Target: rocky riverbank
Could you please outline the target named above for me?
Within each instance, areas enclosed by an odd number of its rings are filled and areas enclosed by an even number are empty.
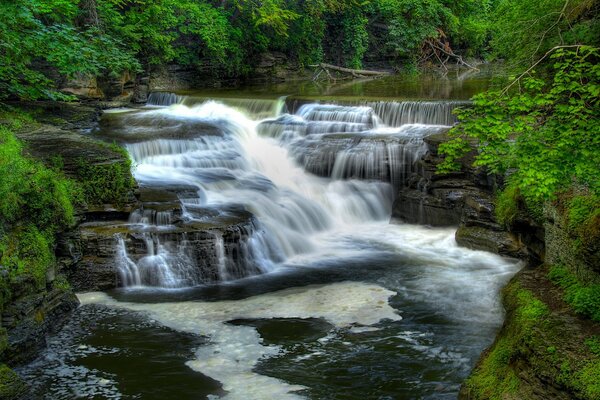
[[[497,177],[489,176],[471,167],[472,158],[466,157],[461,171],[448,175],[436,175],[436,166],[442,161],[437,151],[439,144],[446,140],[446,133],[427,137],[428,152],[419,162],[407,185],[400,190],[394,204],[393,217],[407,222],[437,226],[457,225],[456,240],[460,245],[526,260],[527,266],[511,280],[502,292],[506,315],[505,322],[494,343],[482,356],[474,370],[463,386],[459,399],[600,399],[600,326],[597,313],[589,309],[599,305],[600,281],[599,248],[590,237],[582,241],[568,225],[568,217],[557,202],[546,204],[542,221],[537,221],[521,208],[508,228],[497,221],[495,210],[495,191],[500,182]]]
[[[106,143],[90,138],[88,134],[97,124],[103,104],[97,103],[89,105],[53,102],[13,103],[14,108],[27,117],[27,122],[14,132],[24,145],[24,153],[36,160],[41,160],[48,169],[68,178],[72,183],[69,188],[78,192],[67,194],[74,199],[76,208],[72,227],[56,225],[62,231],[56,241],[56,257],[40,260],[38,268],[45,272],[44,282],[24,263],[23,270],[14,275],[3,269],[7,276],[2,278],[8,285],[2,292],[3,307],[1,321],[0,359],[2,366],[0,377],[0,399],[20,398],[27,391],[26,387],[10,369],[33,360],[45,346],[47,334],[59,331],[72,311],[78,307],[78,301],[67,279],[71,271],[77,267],[81,260],[74,248],[63,246],[67,237],[77,231],[79,225],[91,218],[105,218],[110,215],[126,212],[137,201],[128,158],[122,151]],[[19,231],[18,226],[7,226],[9,236]],[[42,257],[39,253],[31,257]],[[25,243],[18,246],[30,245]]]

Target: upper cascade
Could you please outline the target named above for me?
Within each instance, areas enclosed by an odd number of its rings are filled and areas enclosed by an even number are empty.
[[[408,124],[421,124],[451,126],[457,122],[456,116],[452,113],[455,108],[470,104],[469,102],[461,101],[394,101],[390,102],[384,101],[367,102],[366,105],[372,108],[374,112],[386,126],[397,127]]]
[[[455,108],[470,105],[469,101],[452,100],[436,101],[366,101],[362,100],[356,101],[342,101],[337,104],[307,103],[301,100],[289,100],[286,107],[291,112],[304,117],[308,120],[333,121],[344,121],[350,123],[361,123],[391,127],[398,127],[408,124],[424,124],[429,125],[452,126],[458,121],[453,114]]]
[[[253,119],[275,118],[285,111],[285,97],[281,97],[276,99],[263,99],[233,98],[223,97],[217,98],[213,97],[191,96],[187,96],[183,98],[181,103],[189,107],[201,105],[208,101],[215,101],[219,103],[235,109]]]
[[[182,101],[183,97],[171,92],[151,92],[148,96],[147,105],[162,106],[169,106],[180,103]]]

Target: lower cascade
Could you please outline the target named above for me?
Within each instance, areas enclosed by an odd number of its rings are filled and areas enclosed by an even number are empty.
[[[319,238],[334,232],[359,230],[362,225],[389,220],[395,188],[402,185],[420,157],[426,152],[424,137],[447,130],[448,126],[419,124],[388,125],[382,122],[391,118],[376,111],[395,107],[344,106],[314,103],[301,106],[295,114],[277,114],[264,119],[258,110],[283,109],[276,102],[228,100],[229,105],[210,99],[197,103],[166,93],[150,96],[154,103],[148,109],[121,114],[111,125],[133,160],[135,177],[141,189],[141,207],[132,213],[125,232],[117,240],[117,263],[124,286],[187,287],[212,282],[233,280],[272,271],[296,258],[326,253],[335,258],[339,250]],[[434,114],[431,104],[426,104],[419,120]],[[414,105],[408,108],[413,119],[416,112]],[[435,114],[434,121],[444,119]],[[448,106],[440,111],[450,113]]]

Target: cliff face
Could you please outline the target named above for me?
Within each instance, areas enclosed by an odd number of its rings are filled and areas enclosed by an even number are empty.
[[[427,137],[428,152],[419,162],[415,172],[410,177],[406,186],[399,191],[393,207],[392,217],[410,223],[438,226],[458,226],[456,240],[461,245],[473,249],[490,251],[501,255],[525,259],[534,262],[543,258],[544,228],[530,219],[523,219],[510,231],[498,223],[495,214],[495,192],[497,188],[497,178],[471,167],[472,158],[467,157],[461,171],[445,175],[436,175],[437,165],[443,160],[438,154],[438,146],[447,139],[447,135],[443,133]]]
[[[522,210],[508,228],[499,224],[495,216],[495,199],[496,181],[469,166],[472,160],[467,159],[460,172],[442,176],[434,174],[440,160],[436,148],[447,138],[443,134],[426,138],[430,150],[419,163],[419,167],[407,186],[400,190],[394,205],[393,216],[406,222],[434,225],[458,225],[456,239],[459,244],[470,248],[490,251],[503,255],[525,259],[528,266],[517,274],[502,292],[506,313],[505,322],[493,345],[483,353],[476,367],[461,389],[459,399],[600,399],[600,288],[600,254],[598,242],[591,239],[581,240],[572,231],[566,222],[565,212],[556,204],[545,204],[543,223],[536,222]]]

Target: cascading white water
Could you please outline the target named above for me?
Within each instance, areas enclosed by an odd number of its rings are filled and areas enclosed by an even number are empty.
[[[183,98],[174,93],[168,92],[153,92],[148,95],[147,103],[148,105],[163,106],[168,106],[179,103]]]
[[[188,286],[214,280],[228,280],[273,270],[284,261],[314,253],[337,256],[337,250],[316,239],[329,232],[354,231],[362,225],[379,221],[386,224],[390,214],[394,186],[400,185],[425,150],[423,138],[447,127],[424,125],[407,125],[388,127],[380,121],[387,120],[370,107],[309,104],[302,106],[295,115],[270,115],[271,119],[261,120],[264,112],[279,113],[283,108],[283,99],[269,102],[252,100],[245,104],[240,100],[232,107],[212,100],[193,105],[180,104],[145,111],[126,117],[135,122],[132,130],[149,140],[129,142],[126,147],[135,164],[135,176],[142,187],[159,187],[174,193],[181,212],[177,217],[153,203],[131,214],[130,224],[141,227],[148,252],[135,260],[128,255],[125,241],[120,241],[118,255],[125,285],[146,285],[168,287]],[[238,229],[235,247],[215,228],[210,236],[213,243],[213,273],[200,273],[198,263],[189,253],[189,243],[176,233],[161,239],[161,232],[187,231],[218,216],[227,215],[233,208],[249,211],[256,219],[247,227]],[[316,159],[325,164],[322,177],[314,176]],[[173,127],[180,127],[185,133],[180,139],[173,135]],[[198,126],[196,133],[190,134],[189,126]]]

